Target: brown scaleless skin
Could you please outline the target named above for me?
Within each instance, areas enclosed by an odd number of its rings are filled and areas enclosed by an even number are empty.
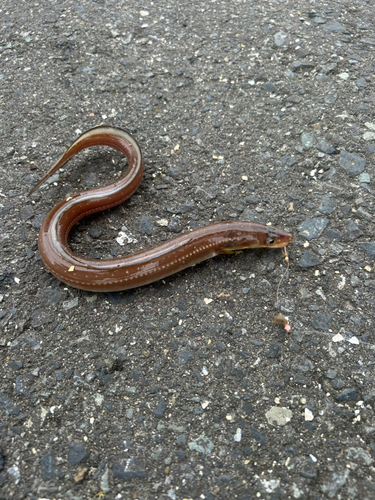
[[[38,242],[40,254],[45,265],[52,274],[65,283],[73,287],[89,291],[102,292],[118,291],[143,286],[166,277],[219,254],[236,252],[245,249],[265,247],[270,248],[283,248],[293,239],[288,232],[268,226],[246,221],[219,222],[187,233],[165,243],[129,256],[106,260],[94,260],[81,257],[73,253],[69,248],[67,243],[70,230],[81,219],[90,214],[116,206],[131,197],[137,189],[143,177],[143,164],[141,151],[135,139],[126,131],[116,127],[98,126],[82,134],[57,161],[31,192],[33,192],[74,155],[83,149],[93,146],[110,146],[122,152],[128,159],[128,168],[124,176],[110,185],[79,193],[62,201],[51,210],[42,223]]]

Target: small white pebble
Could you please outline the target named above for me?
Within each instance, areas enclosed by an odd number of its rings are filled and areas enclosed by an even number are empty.
[[[234,441],[236,442],[240,442],[242,437],[242,433],[241,428],[237,428],[236,433],[234,436]]]
[[[203,299],[205,300],[203,300],[206,305],[211,304],[209,303],[213,302],[213,299],[205,298]]]
[[[307,408],[305,408],[304,417],[305,417],[305,421],[312,421],[314,418],[314,416],[312,412]]]
[[[161,220],[157,220],[156,223],[161,226],[164,227],[168,226],[168,220],[166,219],[159,219]]]
[[[338,289],[341,290],[343,289],[346,283],[346,279],[345,276],[339,276],[341,277],[341,281],[338,286]]]
[[[352,344],[359,345],[359,339],[355,336],[354,336],[350,338],[349,341]]]
[[[344,337],[340,334],[336,334],[332,339],[333,342],[340,342],[344,340]]]
[[[127,243],[136,243],[139,241],[135,238],[134,238],[123,231],[121,231],[118,233],[118,237],[116,239],[117,242],[120,246],[124,246],[126,242]]]

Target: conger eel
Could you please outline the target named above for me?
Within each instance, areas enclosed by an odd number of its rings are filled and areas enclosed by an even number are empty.
[[[165,243],[129,256],[105,260],[86,259],[73,253],[68,246],[68,236],[71,229],[78,221],[87,215],[113,207],[120,204],[132,196],[141,182],[144,170],[141,151],[135,139],[125,130],[109,126],[98,126],[83,133],[53,165],[47,173],[32,190],[30,195],[74,155],[83,149],[93,146],[110,146],[123,153],[128,160],[128,167],[124,176],[109,185],[81,192],[58,203],[48,214],[41,225],[38,242],[39,251],[46,268],[60,280],[70,286],[88,291],[103,292],[118,291],[142,286],[161,279],[220,254],[231,253],[244,249],[265,247],[270,248],[283,248],[293,239],[288,232],[268,226],[252,222],[240,221],[219,222],[187,233]]]

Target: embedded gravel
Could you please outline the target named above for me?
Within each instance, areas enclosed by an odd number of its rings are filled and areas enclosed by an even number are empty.
[[[375,43],[373,2],[364,0],[316,1],[301,0],[237,1],[127,0],[73,0],[20,2],[2,0],[0,7],[0,357],[0,499],[241,499],[370,499],[375,497],[374,276]],[[90,258],[108,258],[131,253],[216,221],[250,219],[292,231],[289,274],[281,251],[255,250],[215,258],[150,286],[120,293],[94,294],[67,287],[46,271],[37,250],[37,232],[46,214],[58,201],[78,191],[107,183],[127,166],[122,156],[104,147],[82,152],[29,198],[28,191],[79,133],[101,123],[127,128],[137,139],[145,156],[145,175],[139,191],[124,205],[82,220],[71,233],[71,247]],[[289,317],[290,333],[271,321],[278,311]]]

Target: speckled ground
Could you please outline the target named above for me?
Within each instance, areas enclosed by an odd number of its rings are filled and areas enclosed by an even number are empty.
[[[3,0],[0,6],[0,359],[0,498],[5,499],[237,499],[370,499],[375,497],[374,278],[375,39],[372,1],[261,1],[103,0],[18,2]],[[48,211],[64,196],[111,181],[126,165],[120,154],[101,147],[80,154],[30,198],[26,193],[81,131],[102,123],[128,128],[139,142],[145,157],[145,178],[137,194],[122,206],[85,219],[72,231],[71,244],[75,251],[95,259],[129,254],[169,239],[180,233],[221,220],[256,220],[292,231],[289,275],[281,251],[250,251],[216,258],[149,286],[121,293],[93,294],[66,287],[46,271],[37,251],[37,230]],[[277,311],[289,317],[291,333],[271,321]]]

